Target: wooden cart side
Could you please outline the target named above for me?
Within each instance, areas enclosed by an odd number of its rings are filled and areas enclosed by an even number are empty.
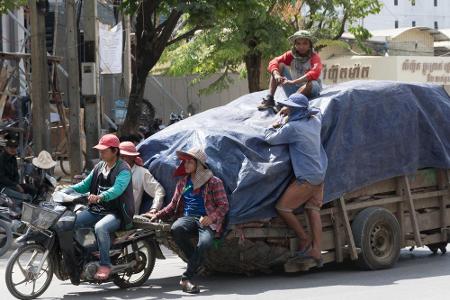
[[[342,262],[347,259],[360,260],[362,250],[357,248],[352,230],[353,222],[365,209],[380,207],[390,212],[400,225],[400,247],[424,245],[447,242],[450,223],[450,186],[449,182],[450,174],[449,170],[433,170],[429,169],[419,171],[414,176],[393,178],[349,194],[327,205],[320,211],[322,222],[322,246],[324,263],[333,262]],[[287,227],[283,220],[277,217],[267,220],[238,225],[234,225],[221,242],[221,246],[215,248],[209,253],[206,263],[206,268],[213,271],[239,273],[270,272],[272,267],[284,265],[285,271],[294,272],[308,270],[316,265],[311,261],[300,261],[292,257],[292,253],[297,250],[298,242],[295,233]],[[302,213],[297,215],[298,220],[307,227],[307,217]],[[180,254],[177,248],[173,243],[168,243],[168,247]],[[162,241],[171,242],[170,238],[164,237]],[[373,194],[367,195],[369,189]]]
[[[361,249],[356,248],[353,239],[353,235],[350,225],[355,216],[364,209],[371,207],[384,207],[395,215],[400,225],[401,231],[401,247],[410,246],[419,246],[442,241],[446,242],[449,223],[448,216],[450,212],[449,204],[450,190],[448,182],[448,170],[421,170],[413,177],[412,183],[409,177],[404,176],[385,181],[384,184],[377,183],[379,193],[373,195],[375,199],[366,200],[363,192],[356,192],[352,195],[359,195],[363,200],[357,201],[343,197],[334,202],[333,206],[322,210],[323,230],[322,244],[326,254],[324,258],[325,262],[341,262],[346,258],[356,260]],[[270,236],[272,238],[288,237],[292,240],[296,240],[294,233],[288,228],[279,227],[277,228],[244,228],[240,234],[250,239],[255,238],[262,238]],[[293,260],[285,263],[285,270],[290,272],[306,270],[315,265],[311,263],[306,264]],[[439,228],[442,233],[422,233]],[[396,186],[395,194],[383,195],[392,191],[392,186]],[[303,215],[298,215],[299,220],[305,224],[305,219]],[[378,192],[374,187],[364,188],[373,192]],[[290,242],[290,247],[296,247],[297,243]],[[436,224],[436,215],[440,215],[438,219],[440,224]],[[431,210],[423,213],[418,213],[418,211]],[[444,173],[446,180],[440,179]],[[430,209],[438,207],[440,211]]]

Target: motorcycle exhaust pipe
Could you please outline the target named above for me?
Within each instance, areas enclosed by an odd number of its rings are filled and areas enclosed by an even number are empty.
[[[130,268],[133,268],[137,263],[136,261],[132,261],[129,263],[118,265],[113,265],[111,268],[111,274],[114,274],[119,273],[125,271]]]

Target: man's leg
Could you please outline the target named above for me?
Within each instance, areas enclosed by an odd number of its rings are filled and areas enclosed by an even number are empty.
[[[188,261],[192,255],[195,249],[191,242],[191,239],[197,231],[198,227],[196,221],[193,217],[181,217],[174,222],[171,227],[171,232],[175,242],[180,249],[186,257]]]
[[[321,254],[321,243],[322,225],[320,213],[320,210],[319,210],[308,208],[306,211],[310,223],[312,236],[312,248],[310,252],[308,254],[313,257],[316,258],[320,258]]]
[[[98,246],[100,254],[100,266],[106,266],[110,267],[111,265],[109,254],[109,251],[111,246],[111,242],[110,233],[117,231],[120,227],[120,223],[121,223],[120,219],[113,214],[108,214],[95,224],[95,228],[94,226]]]
[[[198,242],[196,247],[192,255],[189,259],[186,272],[183,274],[182,279],[185,280],[191,280],[200,266],[201,266],[204,260],[207,251],[212,245],[214,237],[214,232],[208,227],[201,227],[201,226],[198,220]]]
[[[74,226],[74,231],[81,228],[91,228],[100,220],[102,216],[94,213],[88,210],[85,210],[77,214],[76,219]]]
[[[307,201],[308,201],[311,196],[311,192],[307,183],[300,183],[296,180],[289,185],[276,205],[276,208],[280,216],[287,224],[291,229],[293,229],[299,239],[299,250],[302,251],[310,244],[310,239],[305,232],[303,227],[293,212],[293,210],[297,208]]]
[[[320,208],[322,204],[323,200],[323,196],[324,188],[323,184],[317,186],[312,186],[313,190],[314,190],[313,195],[310,200],[306,203],[305,208],[307,213],[311,228],[312,238],[312,248],[309,255],[315,258],[320,258],[321,254],[321,245],[322,225],[320,213]]]
[[[275,106],[274,95],[279,84],[278,84],[273,75],[273,74],[270,75],[269,84],[269,92],[263,99],[261,103],[258,107],[259,110],[264,110]],[[286,66],[282,63],[280,63],[279,66],[279,71],[281,75],[281,76],[285,76],[286,70],[287,70]]]
[[[27,184],[20,184],[20,185],[24,191],[26,195],[27,194],[30,195],[34,198],[37,194],[37,190],[31,185]]]

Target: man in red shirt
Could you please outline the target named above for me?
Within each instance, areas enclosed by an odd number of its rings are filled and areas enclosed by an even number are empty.
[[[281,85],[285,92],[287,97],[296,92],[301,93],[311,99],[319,95],[322,88],[320,77],[322,66],[320,56],[313,50],[313,38],[309,31],[301,30],[289,37],[289,41],[293,44],[293,48],[282,55],[275,58],[269,62],[268,70],[271,74],[269,85],[269,94],[266,96],[258,107],[259,111],[271,108],[275,106],[274,95],[277,87]]]

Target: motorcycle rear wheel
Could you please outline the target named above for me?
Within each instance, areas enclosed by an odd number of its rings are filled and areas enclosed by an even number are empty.
[[[11,229],[10,224],[4,221],[0,220],[0,257],[4,255],[9,249],[12,243],[13,238]]]
[[[154,268],[156,257],[156,250],[154,245],[143,240],[138,242],[140,262],[135,267],[133,271],[120,273],[115,275],[113,279],[113,283],[117,286],[122,289],[137,287],[142,286],[148,279],[152,272]],[[137,278],[133,277],[138,274]],[[135,254],[128,254],[133,256]]]
[[[5,279],[8,290],[15,298],[26,300],[37,298],[45,292],[51,283],[53,275],[53,267],[48,256],[43,262],[42,260],[46,249],[40,245],[34,244],[28,244],[17,248],[8,261],[5,273]],[[31,285],[31,292],[29,293],[23,293],[26,288],[30,289],[27,285]],[[36,284],[38,281],[42,283],[40,288],[35,292],[36,288]],[[39,273],[36,272],[42,262],[42,267]],[[18,289],[18,286],[23,286],[23,290]],[[46,275],[45,280],[40,277]],[[22,278],[19,282],[16,278]]]

